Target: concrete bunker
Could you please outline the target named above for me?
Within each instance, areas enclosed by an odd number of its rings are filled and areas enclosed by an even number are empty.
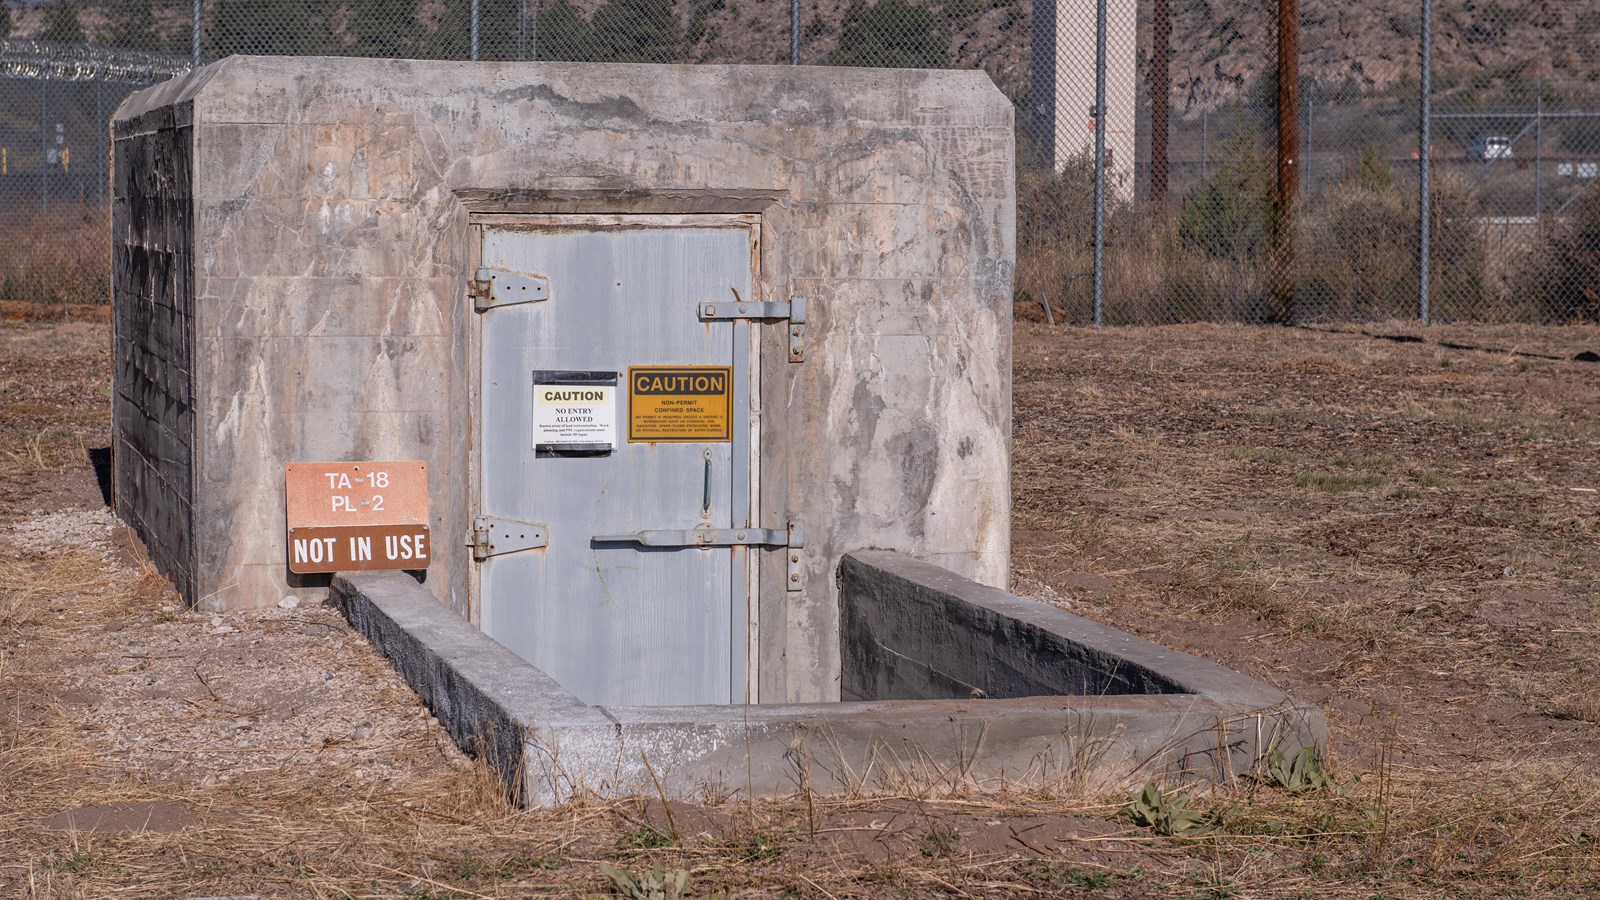
[[[827,732],[845,771],[886,771],[875,755],[890,735],[934,769],[989,781],[1055,777],[1070,766],[1050,755],[1092,734],[1147,734],[1093,757],[1117,768],[1218,775],[1251,764],[1266,747],[1318,740],[1321,719],[1266,686],[1142,644],[1135,660],[1116,648],[1132,639],[1069,617],[1004,593],[1009,563],[1010,318],[1015,166],[1011,106],[982,73],[762,67],[507,64],[233,57],[130,97],[113,122],[115,285],[113,503],[191,605],[220,610],[336,596],[461,740],[493,755],[530,803],[582,790],[639,788],[621,745],[643,740],[683,792],[714,781],[761,791],[791,785],[821,759],[801,736]],[[422,479],[431,565],[412,574],[296,575],[285,486],[297,464],[405,460]],[[1129,697],[1155,713],[1066,715],[1074,703]]]

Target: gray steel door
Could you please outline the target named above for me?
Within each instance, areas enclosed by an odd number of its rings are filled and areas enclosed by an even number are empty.
[[[548,546],[487,557],[479,572],[481,626],[486,633],[552,676],[586,703],[614,705],[714,704],[747,701],[747,547],[656,547],[594,538],[657,529],[725,528],[749,524],[749,353],[735,346],[749,331],[698,318],[699,300],[751,298],[754,230],[746,224],[684,226],[676,220],[637,217],[614,222],[483,228],[482,266],[548,278],[548,299],[487,308],[481,319],[480,501],[483,514],[547,526]],[[628,369],[635,366],[732,367],[732,432],[726,440],[630,443]],[[535,381],[558,379],[560,373],[591,379],[614,372],[616,435],[609,451],[593,446],[569,456],[535,451]]]

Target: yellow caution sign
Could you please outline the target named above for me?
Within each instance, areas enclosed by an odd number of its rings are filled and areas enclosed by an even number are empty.
[[[629,416],[628,437],[629,443],[652,442],[731,442],[732,435],[733,370],[729,367],[699,366],[641,366],[628,369]]]

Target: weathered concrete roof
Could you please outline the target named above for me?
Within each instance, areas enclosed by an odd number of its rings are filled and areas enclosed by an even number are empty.
[[[208,120],[219,123],[334,122],[345,118],[332,115],[353,98],[379,109],[439,103],[441,115],[471,108],[474,119],[462,124],[493,127],[495,106],[549,106],[603,123],[636,119],[646,111],[663,124],[680,120],[707,120],[816,126],[863,122],[912,125],[1010,127],[1013,106],[983,71],[974,70],[869,69],[814,66],[651,65],[549,62],[498,63],[311,57],[237,57],[229,58],[128,97],[115,116],[122,120],[162,106],[200,100]]]

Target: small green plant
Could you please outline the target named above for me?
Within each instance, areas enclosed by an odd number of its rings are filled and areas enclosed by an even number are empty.
[[[784,848],[775,837],[762,833],[758,833],[751,836],[739,849],[739,855],[745,862],[757,862],[775,859],[783,854]]]
[[[1222,824],[1222,814],[1191,807],[1194,796],[1191,791],[1176,791],[1165,794],[1155,783],[1147,783],[1124,809],[1136,826],[1151,828],[1156,834],[1166,836],[1203,833],[1219,828]]]
[[[1088,890],[1102,890],[1110,887],[1112,876],[1109,872],[1082,868],[1075,866],[1042,861],[1033,861],[1022,870],[1021,875],[1031,881],[1054,885],[1065,885]]]
[[[46,865],[56,871],[68,873],[77,873],[86,871],[94,865],[96,858],[93,854],[85,851],[76,851],[69,855],[61,857],[55,857],[47,860]]]
[[[692,896],[687,889],[689,872],[683,869],[665,870],[660,863],[654,864],[649,872],[637,875],[602,862],[599,868],[614,884],[617,895],[632,900],[685,900]]]
[[[1334,466],[1342,468],[1376,471],[1391,469],[1395,462],[1389,457],[1378,455],[1353,455],[1351,456],[1337,456],[1332,461]]]
[[[1321,491],[1327,493],[1344,493],[1356,490],[1378,487],[1383,485],[1384,479],[1377,475],[1354,475],[1319,473],[1300,473],[1295,476],[1295,486]]]
[[[958,838],[957,832],[949,826],[939,823],[932,823],[927,833],[922,836],[920,843],[920,851],[923,856],[929,858],[942,858],[950,856]]]
[[[560,860],[547,857],[523,857],[514,855],[496,858],[485,858],[468,854],[457,863],[456,871],[457,876],[464,879],[491,879],[516,877],[537,871],[558,868],[561,864]]]
[[[1254,776],[1260,782],[1296,795],[1324,791],[1342,795],[1355,783],[1355,779],[1342,784],[1326,772],[1322,760],[1315,747],[1306,745],[1291,758],[1286,759],[1281,750],[1275,749],[1269,753],[1261,771]]]
[[[1187,895],[1201,900],[1225,900],[1239,895],[1240,889],[1225,877],[1218,875],[1194,880],[1201,890],[1200,894]]]
[[[619,843],[623,847],[629,849],[658,849],[671,846],[675,843],[675,836],[670,830],[664,831],[648,826],[644,826],[633,832],[624,835]]]
[[[1297,458],[1293,453],[1279,448],[1257,447],[1234,447],[1226,450],[1225,455],[1229,458],[1275,465],[1293,464]]]

